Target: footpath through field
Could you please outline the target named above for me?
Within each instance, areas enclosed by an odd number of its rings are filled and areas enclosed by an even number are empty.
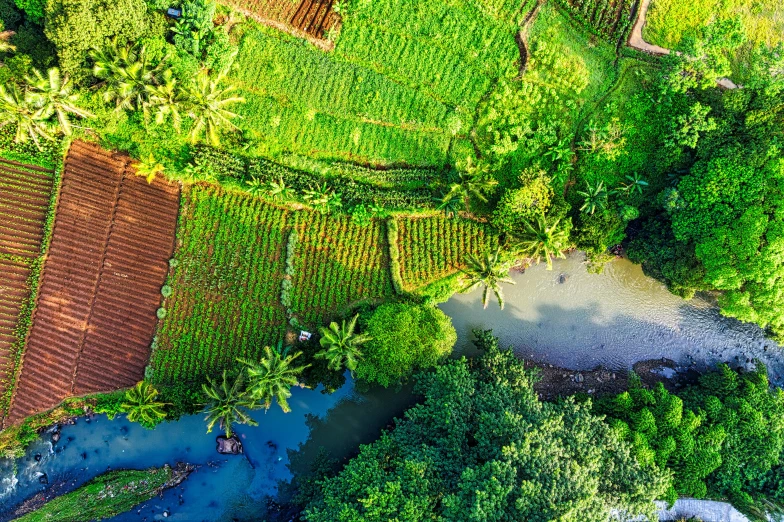
[[[142,379],[156,323],[156,313],[173,249],[179,202],[179,187],[159,180],[149,184],[134,173],[128,157],[115,155],[92,145],[77,141],[72,146],[66,158],[51,244],[44,267],[37,306],[23,359],[19,381],[4,425],[16,422],[32,414],[54,407],[67,396],[127,387]]]

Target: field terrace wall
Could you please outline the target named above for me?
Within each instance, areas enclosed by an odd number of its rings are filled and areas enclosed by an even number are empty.
[[[28,317],[31,304],[34,280],[33,273],[40,265],[43,248],[44,230],[52,201],[52,194],[55,176],[53,171],[32,165],[25,165],[0,158],[0,418],[4,415],[7,405],[7,392],[13,385],[18,357],[22,350],[24,337],[29,324],[22,316]]]
[[[51,245],[44,267],[39,296],[16,390],[5,424],[14,423],[32,414],[51,408],[68,396],[127,387],[142,379],[157,319],[156,312],[161,300],[160,289],[164,283],[173,249],[179,202],[179,187],[159,180],[149,184],[131,170],[129,157],[116,155],[89,144],[77,141],[72,145],[65,162]]]

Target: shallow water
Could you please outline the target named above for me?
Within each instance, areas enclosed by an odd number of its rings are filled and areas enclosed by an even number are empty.
[[[350,379],[344,387],[331,396],[295,387],[291,401],[292,413],[284,414],[274,406],[268,413],[255,412],[260,427],[237,427],[245,448],[245,456],[219,456],[215,451],[215,433],[207,435],[202,415],[186,417],[175,423],[164,423],[151,432],[120,418],[109,422],[103,415],[91,420],[79,419],[75,426],[63,426],[61,441],[52,447],[47,434],[16,462],[0,461],[0,521],[18,503],[47,488],[38,481],[39,473],[47,473],[50,484],[68,481],[70,490],[110,468],[143,468],[184,461],[201,466],[183,484],[114,521],[164,520],[163,511],[169,511],[168,520],[183,521],[260,520],[266,500],[277,493],[278,481],[291,479],[290,463],[295,473],[306,469],[322,445],[340,460],[354,453],[359,444],[374,440],[385,425],[412,403],[411,389],[393,390],[374,389],[362,395],[356,392]],[[757,357],[766,363],[779,384],[784,371],[777,346],[764,338],[761,329],[722,317],[710,303],[699,298],[688,302],[669,293],[663,285],[643,275],[640,268],[625,260],[614,260],[601,275],[589,274],[579,253],[557,261],[551,273],[541,264],[513,277],[518,284],[505,287],[507,306],[502,313],[494,301],[483,311],[480,292],[455,296],[441,308],[452,317],[459,334],[459,350],[470,352],[470,328],[492,328],[505,345],[512,345],[522,357],[574,369],[591,369],[600,364],[613,369],[626,369],[639,360],[663,357],[702,368],[720,361],[734,362]],[[43,455],[40,463],[33,460],[36,453]]]
[[[169,512],[168,520],[180,521],[259,520],[262,515],[265,497],[276,494],[279,481],[292,478],[288,465],[291,455],[295,470],[306,469],[317,453],[319,446],[325,446],[334,458],[345,458],[361,444],[374,440],[392,417],[401,413],[412,401],[408,388],[398,395],[392,390],[375,389],[365,394],[355,393],[351,380],[333,395],[326,395],[314,390],[294,388],[290,401],[293,412],[285,415],[276,405],[266,413],[257,410],[253,416],[259,423],[258,427],[238,426],[236,430],[242,439],[245,454],[238,456],[217,455],[215,438],[220,432],[206,434],[203,415],[186,416],[176,422],[160,424],[155,430],[147,430],[119,416],[111,422],[104,416],[78,419],[76,425],[63,425],[60,442],[52,445],[48,434],[30,447],[27,455],[17,461],[17,474],[13,475],[13,463],[5,459],[0,466],[0,473],[10,481],[18,481],[14,488],[8,488],[0,500],[0,514],[44,489],[37,477],[46,472],[50,484],[67,481],[71,489],[110,469],[132,468],[141,469],[181,461],[200,466],[180,487],[166,491],[162,498],[156,498],[135,510],[112,520],[162,520],[164,510]],[[40,463],[34,460],[36,453],[42,456]]]

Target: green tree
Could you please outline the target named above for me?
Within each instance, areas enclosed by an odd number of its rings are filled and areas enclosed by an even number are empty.
[[[435,306],[404,303],[390,303],[379,306],[366,320],[365,334],[371,338],[364,343],[363,357],[357,366],[356,375],[358,379],[384,386],[390,386],[410,376],[414,371],[435,366],[450,353],[457,339],[457,335],[450,318]]]
[[[6,86],[0,84],[0,128],[10,125],[15,126],[15,142],[22,143],[32,140],[39,149],[41,149],[40,138],[52,140],[53,136],[46,122],[48,118],[42,110],[35,108],[23,94],[14,82]]]
[[[467,268],[461,271],[468,278],[468,284],[461,289],[461,292],[469,292],[481,286],[483,287],[482,301],[484,308],[487,308],[489,301],[488,299],[490,290],[494,293],[498,301],[500,308],[504,309],[504,298],[501,283],[514,284],[516,283],[508,277],[509,268],[507,263],[502,261],[500,255],[500,248],[498,245],[494,251],[486,251],[483,257],[471,255],[467,256]]]
[[[170,119],[175,130],[179,131],[181,129],[182,121],[181,111],[184,107],[183,95],[178,82],[171,69],[165,69],[159,76],[158,83],[148,83],[143,86],[146,92],[146,99],[142,107],[146,121],[154,117],[154,121],[156,125],[162,125]]]
[[[593,185],[586,180],[586,191],[577,191],[577,194],[583,197],[584,199],[583,205],[580,207],[580,211],[593,215],[596,210],[602,210],[606,209],[609,194],[604,185],[604,181],[600,180],[599,182]]]
[[[150,101],[153,91],[152,87],[157,85],[164,71],[163,62],[157,63],[147,54],[145,45],[135,44],[120,45],[115,40],[101,49],[94,48],[90,52],[90,56],[94,62],[93,73],[97,78],[105,80],[103,99],[107,102],[114,102],[117,110],[144,110]]]
[[[567,227],[559,226],[561,220],[557,219],[548,225],[547,220],[542,212],[533,224],[525,220],[525,231],[517,239],[516,247],[525,255],[539,263],[544,256],[547,266],[547,270],[552,270],[552,257],[566,258],[562,252],[568,248],[569,232]]]
[[[154,156],[151,153],[148,158],[140,162],[135,165],[136,171],[136,175],[144,177],[148,183],[152,183],[156,176],[164,172],[165,168],[161,163],[156,160]]]
[[[524,520],[531,522],[605,522],[620,513],[625,520],[644,514],[655,520],[654,500],[660,498],[667,486],[667,474],[655,468],[641,466],[632,454],[630,445],[591,411],[590,401],[583,405],[569,399],[556,403],[540,403],[533,388],[534,378],[511,350],[499,350],[496,339],[487,332],[477,332],[477,345],[484,353],[471,360],[452,360],[418,376],[414,392],[424,397],[375,442],[361,447],[358,455],[349,461],[337,476],[319,481],[316,492],[302,515],[308,522],[347,521],[378,522],[393,520],[412,522],[437,520],[471,522]]]
[[[328,328],[320,328],[321,337],[320,344],[325,349],[317,353],[314,357],[328,360],[328,366],[331,370],[338,371],[345,367],[353,374],[362,355],[360,348],[363,344],[371,340],[370,335],[355,333],[356,325],[359,315],[355,315],[347,324],[344,319],[339,326],[336,322],[331,322]]]
[[[290,355],[287,350],[282,350],[280,346],[275,350],[266,345],[262,358],[258,363],[246,360],[240,360],[246,365],[249,379],[248,390],[249,396],[255,401],[260,401],[267,410],[275,400],[285,413],[291,412],[287,400],[291,395],[290,388],[298,383],[298,376],[310,365],[296,366],[293,362],[301,355],[301,351]]]
[[[220,131],[224,129],[237,129],[231,120],[239,116],[227,108],[236,103],[244,102],[244,98],[233,94],[236,89],[234,86],[223,87],[219,86],[224,75],[218,75],[214,80],[202,72],[193,83],[186,86],[184,95],[187,102],[188,116],[194,121],[188,138],[194,143],[200,140],[203,134],[211,145],[218,146],[220,142]]]
[[[250,417],[247,411],[253,408],[257,402],[250,396],[245,388],[245,372],[242,370],[231,385],[224,369],[221,383],[217,383],[208,378],[208,384],[202,384],[203,391],[210,400],[205,406],[207,426],[207,433],[211,432],[217,423],[220,429],[225,430],[226,439],[233,435],[232,426],[236,423],[257,426],[257,422]]]
[[[54,115],[57,120],[59,127],[66,136],[70,136],[72,132],[71,124],[69,118],[71,114],[81,118],[89,118],[94,117],[91,113],[77,106],[79,95],[73,92],[73,86],[69,76],[61,76],[59,69],[55,67],[48,70],[45,78],[40,71],[33,69],[33,75],[25,78],[29,87],[27,98],[34,107],[41,111],[42,118],[49,118]]]
[[[129,421],[133,422],[137,422],[146,427],[153,427],[166,417],[166,412],[164,411],[165,403],[156,400],[160,393],[151,385],[145,381],[140,381],[133,387],[126,391],[125,400],[121,405],[122,410],[126,413]]]
[[[100,45],[114,38],[120,46],[137,41],[149,30],[150,18],[145,0],[121,0],[117,1],[99,0],[52,0],[46,3],[45,24],[45,34],[57,49],[58,61],[62,72],[79,81],[83,80],[85,75],[84,70],[89,51],[96,45]]]

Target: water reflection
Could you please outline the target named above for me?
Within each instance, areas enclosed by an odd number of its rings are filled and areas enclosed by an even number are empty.
[[[683,364],[695,363],[703,368],[719,361],[738,362],[758,358],[767,364],[774,380],[780,383],[784,372],[778,345],[765,338],[761,328],[721,316],[712,304],[701,298],[686,301],[672,294],[661,284],[643,274],[639,266],[625,260],[618,260],[608,265],[602,275],[588,273],[581,253],[576,253],[563,260],[556,260],[553,272],[546,271],[544,265],[535,266],[524,273],[512,275],[517,284],[504,286],[506,305],[502,312],[494,301],[482,311],[479,292],[455,296],[441,307],[453,319],[462,347],[470,346],[471,328],[492,328],[505,345],[512,345],[522,357],[574,369],[590,369],[600,364],[613,369],[629,368],[639,360],[666,357]]]

